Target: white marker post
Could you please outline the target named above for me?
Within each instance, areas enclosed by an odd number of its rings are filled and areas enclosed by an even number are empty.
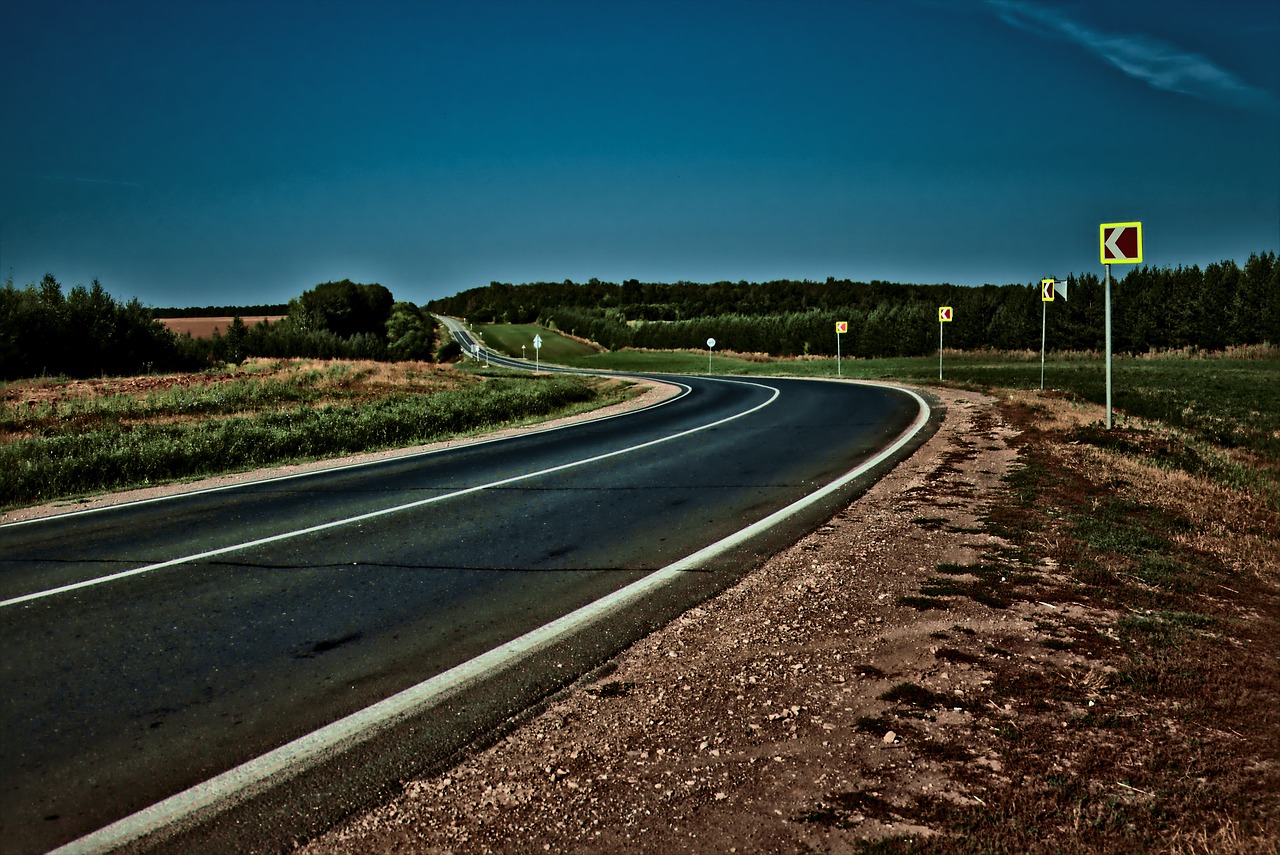
[[[540,366],[540,349],[542,345],[542,340],[540,334],[535,334],[533,342],[535,349],[535,373],[538,373]]]
[[[842,376],[841,359],[841,343],[840,336],[848,331],[848,322],[843,321],[836,323],[837,353],[837,372],[838,376]]]
[[[940,328],[939,339],[939,380],[943,380],[943,332],[944,324],[953,320],[953,308],[949,306],[939,307],[938,314]]]
[[[1050,278],[1041,280],[1042,308],[1042,344],[1040,390],[1044,391],[1045,364],[1047,319],[1047,304],[1054,301],[1056,278]]]
[[[713,338],[707,338],[708,356],[708,374],[711,375],[711,353],[717,341]]]
[[[1111,281],[1110,266],[1115,263],[1141,263],[1143,259],[1142,244],[1142,228],[1140,222],[1100,224],[1100,253],[1105,272],[1105,283],[1104,302],[1105,324],[1106,429],[1112,429],[1112,355],[1111,312]]]

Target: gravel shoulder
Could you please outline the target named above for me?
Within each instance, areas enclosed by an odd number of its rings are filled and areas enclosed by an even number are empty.
[[[1016,456],[993,399],[978,393],[939,389],[947,414],[939,433],[844,511],[733,587],[644,639],[615,661],[611,674],[577,686],[497,743],[440,775],[405,782],[401,796],[336,828],[299,850],[306,853],[495,851],[694,852],[849,850],[859,841],[931,831],[896,816],[892,806],[925,793],[963,805],[980,805],[981,796],[953,774],[952,740],[973,721],[968,708],[991,678],[979,664],[939,658],[938,633],[1009,636],[1029,632],[1034,616],[1023,609],[992,610],[972,601],[943,612],[922,612],[902,604],[940,563],[969,564],[999,542],[983,531],[982,515]],[[954,705],[891,730],[874,726],[894,704],[879,697],[904,681],[956,700]],[[969,740],[967,757],[997,773],[1001,763]]]

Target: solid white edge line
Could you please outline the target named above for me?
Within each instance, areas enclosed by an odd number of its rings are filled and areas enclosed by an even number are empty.
[[[396,461],[411,460],[427,456],[558,431],[643,413],[680,400],[691,392],[691,387],[677,381],[652,378],[682,388],[681,393],[638,409],[604,416],[598,416],[578,422],[550,427],[536,428],[517,434],[505,436],[462,440],[453,445],[397,455],[377,460],[363,461],[320,468],[304,472],[272,476],[213,487],[200,488],[167,495],[134,500],[91,508],[72,510],[46,516],[0,523],[0,530],[21,526],[29,526],[81,516],[202,495],[329,474]]]
[[[272,778],[291,770],[294,777],[344,744],[358,744],[483,678],[491,672],[525,658],[640,599],[689,570],[712,559],[827,496],[884,462],[909,442],[928,422],[932,411],[926,401],[909,388],[891,387],[912,396],[920,408],[916,419],[890,446],[819,490],[734,533],[627,586],[453,668],[122,819],[51,851],[49,855],[104,853],[152,833],[183,818],[226,802],[229,807]]]
[[[719,426],[751,414],[772,404],[781,394],[780,390],[762,384],[745,381],[720,381],[755,386],[768,390],[773,393],[768,399],[754,407],[707,424],[632,446],[552,467],[427,498],[313,526],[189,555],[6,599],[0,601],[0,609],[95,586],[171,567],[190,563],[268,544],[307,535],[425,506],[431,504],[604,460],[684,437],[701,431]]]

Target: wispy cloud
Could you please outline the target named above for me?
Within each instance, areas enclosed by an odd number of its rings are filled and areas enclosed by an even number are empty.
[[[142,187],[138,182],[90,177],[49,174],[44,176],[48,180],[99,185],[103,185],[127,187]]]
[[[1272,109],[1280,107],[1280,98],[1268,90],[1249,84],[1205,57],[1160,40],[1142,35],[1117,35],[1094,30],[1070,19],[1050,5],[1012,0],[986,0],[987,6],[995,11],[1001,20],[1014,27],[1045,36],[1061,38],[1082,47],[1123,72],[1156,88],[1242,109]]]

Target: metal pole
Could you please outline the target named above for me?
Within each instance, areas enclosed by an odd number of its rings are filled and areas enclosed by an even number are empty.
[[[842,376],[841,359],[840,334],[837,331],[837,370],[838,376]]]
[[[1042,300],[1042,352],[1041,369],[1040,390],[1044,391],[1045,361],[1046,335],[1047,317],[1047,303]]]
[[[939,337],[939,380],[943,380],[943,332],[944,324],[940,319],[939,328],[940,326]]]
[[[1111,306],[1111,285],[1110,264],[1105,266],[1105,289],[1104,296],[1105,330],[1106,420],[1106,429],[1110,430],[1112,426],[1112,339]]]

